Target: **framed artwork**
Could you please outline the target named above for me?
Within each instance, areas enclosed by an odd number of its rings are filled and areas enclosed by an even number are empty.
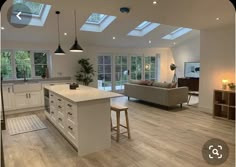
[[[184,76],[187,78],[199,78],[200,76],[200,63],[198,62],[185,62],[184,69]]]

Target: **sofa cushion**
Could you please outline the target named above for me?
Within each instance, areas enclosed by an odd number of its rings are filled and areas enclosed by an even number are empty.
[[[157,82],[153,82],[152,86],[164,88],[171,88],[171,83],[168,83],[164,82],[166,83]]]
[[[146,85],[151,86],[153,82],[154,81],[144,80],[130,80],[129,83],[134,84],[142,85]]]

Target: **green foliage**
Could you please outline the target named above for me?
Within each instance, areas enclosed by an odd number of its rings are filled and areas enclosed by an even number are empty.
[[[81,67],[80,68],[78,72],[77,73],[76,77],[77,81],[82,82],[83,84],[87,86],[92,82],[93,82],[93,78],[95,71],[93,67],[93,66],[94,65],[89,63],[89,59],[81,59],[78,61],[78,65],[79,63]]]
[[[17,78],[24,78],[24,76],[27,78],[31,78],[31,69],[30,52],[28,51],[17,51],[15,56],[16,66],[16,74]]]
[[[1,55],[1,72],[4,79],[8,79],[12,77],[12,73],[11,60],[11,53],[9,52],[2,52]]]

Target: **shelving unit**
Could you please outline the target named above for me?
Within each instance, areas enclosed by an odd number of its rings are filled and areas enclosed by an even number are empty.
[[[235,91],[229,90],[214,90],[214,95],[213,110],[214,108],[213,117],[215,118],[219,118],[232,121],[235,121]]]

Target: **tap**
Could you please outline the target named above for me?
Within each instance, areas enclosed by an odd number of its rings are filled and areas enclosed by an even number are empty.
[[[28,81],[27,80],[26,75],[26,70],[24,70],[23,73],[24,78],[24,82]]]

